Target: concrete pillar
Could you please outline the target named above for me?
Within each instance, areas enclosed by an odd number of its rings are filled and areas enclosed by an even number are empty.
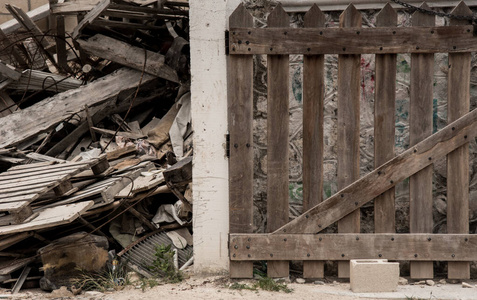
[[[228,161],[225,155],[225,137],[227,130],[227,89],[226,62],[224,33],[227,28],[227,20],[229,15],[240,2],[239,0],[190,0],[190,37],[191,59],[191,84],[192,120],[194,128],[193,193],[194,267],[196,273],[215,274],[228,272],[228,256],[227,245],[229,229],[228,177]]]

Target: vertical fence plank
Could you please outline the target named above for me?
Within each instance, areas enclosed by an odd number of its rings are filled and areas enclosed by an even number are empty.
[[[434,54],[411,54],[411,61],[410,111],[410,147],[421,141],[432,134],[433,122],[433,85],[434,63]],[[433,165],[431,165],[410,177],[410,233],[432,233],[433,222],[432,215],[433,200],[432,197],[432,187]],[[433,262],[418,262],[411,262],[410,268],[411,274],[411,278],[433,278]],[[422,13],[416,11],[412,16],[412,26],[435,26],[435,16]],[[428,4],[422,3],[421,8],[429,9]]]
[[[342,189],[359,178],[359,171],[360,149],[359,145],[360,121],[360,110],[359,106],[360,96],[360,55],[339,55],[338,62],[338,131],[337,144],[338,168],[337,172],[338,178],[338,189]],[[359,209],[338,221],[338,231],[341,233],[360,233],[360,211]],[[362,21],[362,15],[351,3],[347,8],[340,16],[340,27],[361,27]],[[345,278],[349,277],[349,261],[340,261],[338,264],[338,277]]]
[[[253,149],[252,145],[253,141],[253,57],[249,55],[233,55],[228,58],[228,106],[229,116],[228,116],[230,140],[229,179],[229,215],[230,233],[252,233],[253,217]],[[230,27],[253,27],[253,19],[241,3],[230,17],[229,22]],[[253,278],[253,262],[246,262],[230,261],[230,278]]]
[[[289,202],[288,198],[289,178],[289,158],[288,154],[289,140],[289,55],[269,55],[267,58],[268,74],[268,104],[267,127],[267,204],[267,231],[272,232],[288,222],[289,218]],[[268,18],[268,27],[289,27],[289,17],[280,4],[271,12]],[[268,261],[268,277],[285,277],[289,276],[289,261]]]
[[[469,145],[468,143],[463,146],[450,153],[447,157],[447,229],[448,233],[469,233]],[[470,85],[471,53],[449,53],[449,60],[448,87],[448,123],[452,122],[470,111]],[[469,262],[448,262],[448,278],[453,279],[466,279],[470,278],[470,266]],[[451,12],[454,14],[472,16],[472,12],[463,1]],[[470,21],[450,19],[450,25],[468,25]]]
[[[374,128],[374,143],[375,167],[378,167],[394,157],[395,121],[396,68],[396,54],[377,54],[375,57],[375,105]],[[374,220],[376,233],[391,233],[395,232],[395,188],[393,187],[375,199]],[[377,27],[395,27],[397,24],[397,13],[388,2],[375,19]]]
[[[303,196],[303,209],[304,211],[322,202],[323,198],[323,115],[324,93],[324,55],[304,55],[303,90]],[[304,20],[304,25],[306,28],[325,27],[325,16],[315,3],[305,15]],[[324,261],[303,261],[303,278],[324,278]]]

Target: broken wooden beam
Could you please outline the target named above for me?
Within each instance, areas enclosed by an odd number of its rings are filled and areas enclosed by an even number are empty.
[[[110,5],[110,0],[101,0],[94,8],[90,10],[78,24],[74,29],[72,35],[72,39],[77,39],[78,36],[84,28],[94,20],[99,17],[104,10]]]
[[[22,74],[13,68],[4,63],[0,61],[0,74],[15,81],[19,80]]]
[[[425,139],[363,177],[349,185],[321,203],[306,211],[300,216],[276,230],[271,234],[286,233],[314,233],[318,232],[359,208],[398,183],[426,167],[477,136],[477,109],[474,110],[448,125],[436,133]]]
[[[91,127],[91,129],[95,132],[106,135],[111,136],[121,136],[127,138],[136,140],[137,139],[142,139],[146,137],[146,135],[142,134],[135,134],[137,133],[119,131],[117,132],[113,130],[111,130],[95,127]]]
[[[99,34],[98,34],[86,40],[78,40],[78,43],[84,51],[93,55],[142,71],[143,69],[146,73],[175,82],[179,82],[178,76],[175,70],[165,64],[165,57],[158,53],[132,46],[124,42]]]
[[[47,131],[53,128],[59,123],[68,118],[73,114],[81,112],[84,108],[84,105],[88,105],[93,113],[93,107],[109,100],[114,100],[122,91],[137,87],[141,79],[141,73],[135,70],[124,68],[82,87],[55,95],[27,108],[2,118],[2,125],[0,129],[0,135],[2,138],[0,141],[0,148],[19,143],[39,134]],[[147,82],[152,81],[155,77],[148,75],[143,75],[142,80],[143,84]]]

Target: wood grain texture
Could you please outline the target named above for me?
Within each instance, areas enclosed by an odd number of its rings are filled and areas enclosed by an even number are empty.
[[[271,234],[286,233],[316,233],[324,229],[331,224],[339,220],[403,180],[432,164],[432,161],[441,158],[474,138],[477,134],[477,110],[474,110],[448,125],[436,133],[387,162],[368,174],[344,188],[326,200],[310,209],[292,221],[277,230]]]
[[[410,105],[410,123],[409,127],[410,141],[410,146],[413,146],[432,134],[433,122],[433,110],[434,54],[411,54],[411,61]],[[432,213],[433,201],[432,187],[433,165],[430,165],[414,175],[410,177],[410,233],[431,233],[433,225]],[[432,262],[413,262],[410,267],[411,269],[411,278],[433,278],[433,266]],[[435,25],[435,16],[416,12],[412,16],[412,26],[431,26]],[[420,7],[428,9],[430,8],[424,3]]]
[[[384,27],[370,28],[319,28],[290,28],[286,30],[275,28],[230,28],[236,34],[230,36],[229,46],[231,55],[240,54],[357,54],[422,53],[444,53],[473,52],[477,51],[477,38],[473,34],[473,27],[468,25],[456,26],[439,26],[425,25],[421,28],[406,27],[388,28]]]
[[[322,234],[318,235],[314,234],[278,234],[274,235],[264,234],[230,234],[230,256],[234,260],[244,261],[251,260],[308,260],[327,259],[331,260],[370,259],[407,260],[414,262],[418,260],[432,261],[437,260],[450,260],[454,261],[477,260],[477,253],[475,249],[477,245],[477,236],[473,234]]]
[[[251,233],[253,229],[253,135],[253,56],[228,56],[228,119],[230,139],[229,180],[229,219],[230,233]],[[253,18],[241,3],[229,18],[229,25],[237,27],[253,27]],[[249,262],[238,262],[230,261],[229,269],[231,278],[253,278],[253,264]]]
[[[289,59],[288,55],[270,55],[267,57],[268,97],[267,132],[267,231],[272,232],[288,222],[289,218],[289,201],[288,197],[289,179],[289,150],[288,152],[289,142]],[[268,27],[289,27],[289,17],[280,4],[270,13],[268,20]],[[273,278],[289,276],[289,261],[269,261],[267,270],[268,276]]]
[[[396,83],[396,54],[378,54],[375,58],[375,96],[374,135],[374,144],[375,168],[394,158],[395,130],[395,105]],[[375,206],[374,211],[375,233],[391,233],[395,232],[395,189],[391,188],[376,198],[374,204]],[[388,2],[376,18],[376,25],[380,27],[396,27],[397,23],[397,13]]]
[[[324,87],[324,55],[305,55],[303,66],[303,209],[306,210],[322,202],[323,198],[323,123]],[[311,8],[304,16],[304,27],[325,27],[325,16],[315,3]],[[305,261],[303,264],[303,278],[324,278],[324,261]]]
[[[469,146],[467,142],[463,146],[448,154],[447,159],[447,233],[469,233]],[[470,108],[470,85],[471,53],[449,53],[449,59],[448,90],[448,122],[451,122],[466,114]],[[470,279],[470,264],[467,262],[455,262],[449,261],[448,266],[448,278],[453,279]],[[472,16],[472,12],[463,1],[452,11],[452,14]],[[467,25],[469,21],[450,19],[450,26],[463,25]]]
[[[360,55],[346,55],[338,55],[338,112],[337,159],[338,163],[337,170],[337,181],[338,189],[344,188],[359,178],[360,146],[359,148],[360,128]],[[343,217],[338,223],[338,233],[358,233],[360,230],[360,210],[358,209],[348,215]],[[340,16],[340,27],[361,27],[362,19],[361,14],[351,3],[346,10]],[[349,262],[338,262],[338,277],[343,278],[349,278]]]
[[[71,115],[82,111],[85,105],[89,106],[94,114],[96,110],[92,108],[118,96],[121,91],[136,87],[141,77],[141,73],[137,71],[124,68],[97,80],[92,83],[74,90],[67,91],[53,96],[29,107],[0,119],[0,135],[2,138],[0,141],[0,148],[13,144],[17,144],[41,133],[46,132]],[[144,74],[142,84],[152,81],[156,77]]]
[[[175,70],[165,64],[165,56],[158,53],[142,49],[112,38],[99,34],[97,34],[87,40],[77,40],[82,49],[88,53],[96,56],[100,56],[104,58],[134,69],[141,71],[144,69],[145,72],[174,82],[179,82],[178,76]]]

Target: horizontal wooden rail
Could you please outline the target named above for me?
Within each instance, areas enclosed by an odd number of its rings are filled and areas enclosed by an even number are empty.
[[[354,211],[406,178],[412,175],[466,143],[477,136],[477,109],[476,109],[448,125],[441,130],[417,144],[348,186],[326,200],[303,213],[303,214],[271,234],[286,233],[316,233]]]
[[[443,53],[472,52],[477,51],[477,37],[471,24],[466,26],[417,27],[401,27],[363,28],[240,28],[230,28],[229,43],[230,54],[369,54],[402,53]]]
[[[473,234],[317,234],[230,234],[230,259],[234,261],[269,260],[339,260],[362,259],[380,259],[422,261],[477,261],[477,235]]]

